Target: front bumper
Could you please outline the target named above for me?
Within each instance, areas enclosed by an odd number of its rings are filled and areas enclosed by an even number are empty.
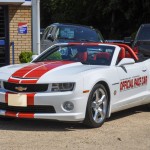
[[[46,93],[33,93],[33,102],[32,106],[53,106],[55,110],[55,113],[48,113],[32,112],[32,113],[27,111],[25,112],[17,111],[17,109],[12,111],[8,109],[9,110],[0,109],[0,115],[4,116],[20,118],[28,118],[43,119],[47,119],[65,121],[83,121],[85,117],[86,107],[88,94],[78,93],[78,94],[74,92],[64,92],[50,93],[44,92]],[[9,93],[6,91],[0,91],[0,103],[5,103],[9,107],[7,103],[7,98],[6,98]],[[68,111],[64,110],[63,105],[64,102],[67,102],[65,101],[69,101],[73,103],[74,104],[74,108],[72,111]],[[29,97],[28,100],[28,104],[31,105],[31,97]],[[25,93],[27,94],[27,97],[32,95],[31,93],[29,94]],[[12,94],[16,94],[18,93],[14,93]]]
[[[83,114],[84,113],[58,113],[54,114],[46,113],[28,113],[14,112],[2,110],[0,110],[0,115],[3,116],[9,117],[22,118],[40,119],[49,119],[53,120],[66,121],[82,121],[84,119]]]

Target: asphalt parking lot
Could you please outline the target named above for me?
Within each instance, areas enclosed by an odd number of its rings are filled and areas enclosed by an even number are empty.
[[[46,120],[21,120],[5,121],[0,119],[0,150],[39,150],[37,149],[44,150],[79,150],[150,150],[150,111],[144,106],[137,107],[127,110],[113,114],[110,119],[108,119],[102,127],[95,129],[88,129],[83,125],[79,123],[74,124],[70,123],[57,122]]]

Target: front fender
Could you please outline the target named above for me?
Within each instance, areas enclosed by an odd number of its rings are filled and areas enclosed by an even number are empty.
[[[111,110],[114,99],[118,98],[118,95],[114,95],[115,90],[116,91],[119,91],[119,86],[118,86],[119,84],[114,85],[114,83],[119,83],[119,79],[116,68],[114,66],[111,70],[110,68],[102,71],[98,71],[86,72],[85,76],[84,74],[83,86],[84,90],[89,90],[88,96],[88,98],[90,93],[93,88],[97,83],[102,82],[106,84],[107,84],[109,91],[110,98],[109,101],[110,101],[109,104],[108,116],[109,118],[111,114]]]

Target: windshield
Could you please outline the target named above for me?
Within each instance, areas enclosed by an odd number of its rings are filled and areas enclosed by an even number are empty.
[[[97,31],[91,28],[88,28],[80,26],[61,26],[59,27],[58,27],[56,36],[57,36],[58,39],[63,39],[83,41],[89,41],[98,42],[103,41],[103,38],[102,38],[100,33]]]
[[[150,26],[146,27],[144,27],[140,29],[137,39],[138,40],[150,40]]]
[[[32,62],[50,61],[66,61],[81,62],[82,64],[97,65],[110,65],[111,63],[112,58],[115,48],[116,47],[110,46],[100,45],[95,46],[75,45],[67,45],[63,46],[56,46],[50,49],[41,55],[39,58]]]

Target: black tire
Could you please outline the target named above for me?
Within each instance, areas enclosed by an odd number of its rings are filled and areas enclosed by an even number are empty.
[[[149,111],[150,109],[150,104],[147,104],[147,107]]]
[[[84,124],[90,127],[95,128],[100,127],[105,121],[107,116],[109,103],[108,94],[108,93],[104,85],[100,84],[96,84],[93,88],[89,96],[86,110],[86,114],[84,122]]]

